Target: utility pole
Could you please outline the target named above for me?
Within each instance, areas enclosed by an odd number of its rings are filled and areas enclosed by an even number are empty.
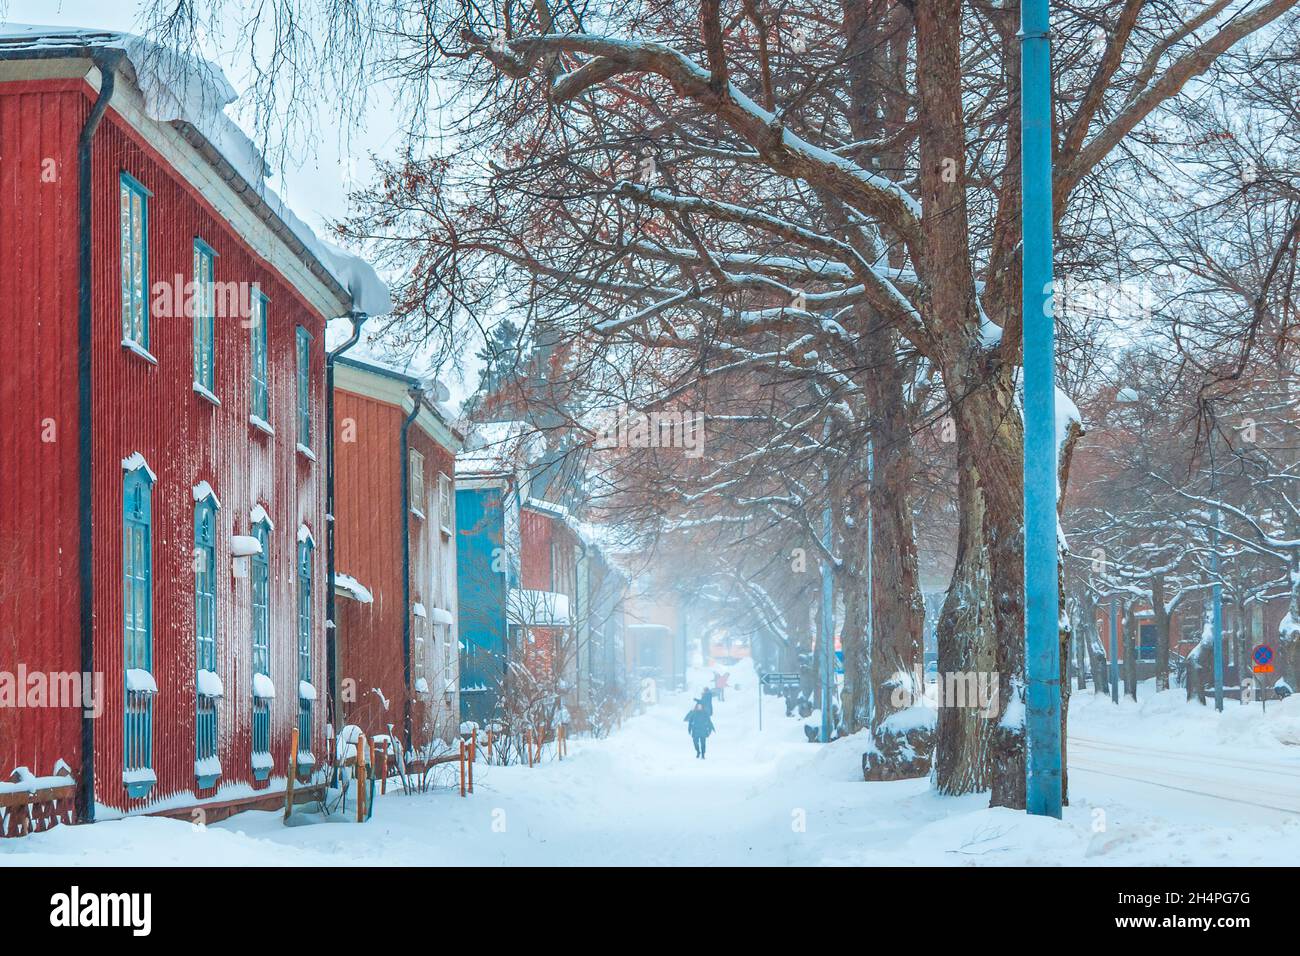
[[[866,581],[867,603],[866,642],[868,722],[874,719],[874,682],[871,678],[874,653],[874,506],[872,495],[874,487],[874,437],[869,434],[867,442],[868,496],[867,523],[867,570]],[[925,688],[916,688],[916,692],[919,696]]]
[[[1021,0],[1022,305],[1024,389],[1025,619],[1026,663],[1026,810],[1032,814],[1061,818],[1062,796],[1057,510],[1057,464],[1054,351],[1051,74],[1048,0]]]
[[[1111,598],[1110,625],[1110,639],[1109,668],[1112,703],[1119,704],[1119,673],[1118,650],[1118,604],[1116,595],[1112,593]]]
[[[826,553],[822,563],[821,600],[821,611],[819,617],[819,640],[822,650],[822,697],[820,739],[823,743],[830,742],[832,731],[832,706],[834,683],[833,571],[830,560],[832,536],[831,532],[832,522],[829,498],[823,509],[822,528],[823,543]]]
[[[1212,597],[1214,654],[1213,668],[1215,707],[1216,711],[1224,711],[1224,640],[1222,622],[1222,590],[1219,572],[1219,545],[1218,541],[1219,523],[1219,509],[1215,507],[1213,513],[1213,524],[1211,530],[1211,550],[1210,561],[1213,578]]]

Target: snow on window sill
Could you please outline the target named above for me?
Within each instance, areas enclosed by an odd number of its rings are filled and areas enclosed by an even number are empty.
[[[453,533],[449,527],[444,524],[440,526],[440,531],[443,536],[449,539],[451,538]]]
[[[213,699],[219,699],[224,697],[224,687],[219,675],[208,669],[198,669],[196,676],[196,692],[198,696]]]
[[[302,456],[313,462],[317,462],[317,458],[314,452],[308,447],[302,443],[298,443],[296,446],[297,453]]]
[[[143,798],[153,787],[157,781],[154,771],[148,767],[124,771],[122,775],[122,782],[130,798],[135,799]]]
[[[426,517],[423,511],[417,507],[412,506],[410,509],[410,513],[415,517],[422,521],[426,521]]]
[[[143,669],[135,668],[128,668],[125,672],[125,688],[130,693],[154,695],[158,693],[158,688],[155,680],[151,672]]]
[[[154,365],[158,365],[158,360],[142,345],[131,339],[123,339],[121,343],[121,347]]]
[[[198,395],[217,407],[221,407],[221,401],[215,394],[200,382],[194,381],[192,384],[193,391]]]
[[[251,756],[251,767],[255,781],[264,781],[268,779],[274,768],[274,756],[268,752],[262,752],[254,751]]]
[[[194,765],[194,772],[198,789],[211,789],[222,775],[222,770],[219,758],[215,756],[210,756],[196,761]]]
[[[269,422],[259,416],[250,413],[249,420],[250,426],[270,436],[275,436],[275,430]]]

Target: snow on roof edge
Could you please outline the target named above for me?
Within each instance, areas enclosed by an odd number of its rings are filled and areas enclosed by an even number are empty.
[[[159,123],[189,123],[251,188],[253,192],[303,245],[306,251],[347,294],[355,309],[374,316],[392,312],[390,290],[367,261],[322,238],[293,211],[266,182],[269,170],[264,155],[224,109],[239,96],[219,66],[199,56],[168,48],[139,36],[119,31],[0,22],[0,60],[8,50],[104,47],[122,51],[130,61],[149,116]]]

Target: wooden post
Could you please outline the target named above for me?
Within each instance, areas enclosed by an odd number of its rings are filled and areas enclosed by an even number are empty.
[[[471,795],[474,791],[474,766],[476,755],[476,743],[477,731],[474,730],[469,747],[468,774],[468,790]]]
[[[299,742],[299,731],[296,726],[292,729],[290,754],[286,784],[284,818],[286,822],[292,813],[294,785],[296,776],[296,758]]]
[[[386,783],[388,774],[387,763],[387,744],[381,751],[379,756],[380,776],[380,791],[381,795],[386,795]]]
[[[493,755],[493,733],[491,725],[489,725],[487,733],[487,750],[488,762],[491,762]]]
[[[364,734],[359,734],[356,746],[355,762],[357,790],[357,822],[364,822],[366,818],[365,782],[366,778],[365,761],[367,750],[367,742]]]
[[[459,742],[459,763],[460,785],[460,797],[466,797],[466,776],[465,753],[465,743],[463,737]]]

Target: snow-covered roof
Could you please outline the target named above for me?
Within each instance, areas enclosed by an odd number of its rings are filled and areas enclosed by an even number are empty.
[[[357,342],[344,353],[347,361],[357,364],[371,366],[378,370],[422,382],[432,377],[432,371],[427,365],[414,359],[401,357],[395,346],[376,330],[364,325]],[[330,319],[326,326],[325,346],[327,351],[334,351],[349,339],[353,331],[353,323],[346,316]]]
[[[357,340],[334,360],[340,364],[397,380],[420,389],[425,403],[456,440],[457,446],[462,435],[453,425],[456,415],[447,404],[451,393],[438,378],[430,361],[419,357],[403,357],[400,350],[379,331],[363,324],[361,333]],[[355,327],[349,317],[336,317],[326,324],[325,347],[328,352],[334,353],[351,338]]]
[[[373,603],[373,593],[354,577],[348,574],[336,571],[334,575],[334,585],[335,591],[365,604]]]
[[[527,497],[523,503],[525,507],[565,520],[570,517],[570,510],[562,505],[534,497]]]
[[[261,151],[224,110],[239,97],[220,67],[191,53],[175,50],[126,32],[82,28],[0,23],[0,59],[64,49],[73,52],[90,48],[121,50],[130,62],[149,117],[158,122],[193,128],[251,189],[254,194],[303,246],[306,252],[352,300],[355,309],[375,316],[393,311],[387,286],[366,261],[319,237],[311,227],[298,217],[266,183],[269,167]]]
[[[508,595],[507,608],[508,619],[513,623],[529,626],[554,627],[566,627],[571,623],[568,594],[547,591],[511,588]]]
[[[527,423],[522,421],[474,422],[462,428],[466,434],[466,446],[456,458],[456,475],[467,476],[509,473],[535,462],[545,450],[544,438]]]

